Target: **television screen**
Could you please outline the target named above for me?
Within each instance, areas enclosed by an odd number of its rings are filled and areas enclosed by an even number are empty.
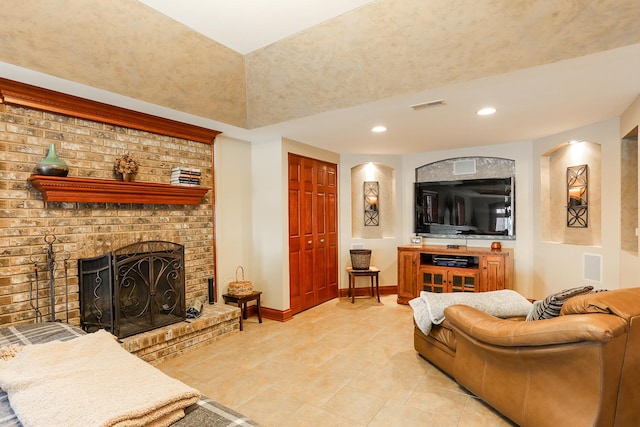
[[[424,236],[456,237],[479,236],[510,238],[515,238],[514,209],[514,178],[488,178],[450,181],[428,182],[421,182],[415,183],[415,233]]]

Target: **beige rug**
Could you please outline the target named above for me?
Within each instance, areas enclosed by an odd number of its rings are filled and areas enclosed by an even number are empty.
[[[167,426],[184,416],[184,408],[198,401],[200,392],[170,377],[123,349],[109,332],[101,331],[64,342],[57,341],[27,346],[13,358],[0,362],[0,387],[7,392],[11,406],[25,427],[53,426],[57,425],[69,427],[106,426]]]

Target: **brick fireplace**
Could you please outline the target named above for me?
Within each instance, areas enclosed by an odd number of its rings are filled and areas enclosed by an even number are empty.
[[[141,241],[169,241],[184,246],[184,299],[189,302],[196,297],[207,297],[207,280],[214,277],[213,195],[211,190],[195,205],[151,203],[87,202],[46,202],[29,181],[36,163],[46,155],[49,144],[54,143],[60,158],[69,165],[69,176],[113,181],[113,159],[128,152],[141,163],[136,182],[170,184],[171,167],[182,166],[201,169],[201,186],[211,188],[213,184],[213,158],[212,143],[217,131],[194,129],[178,123],[0,79],[0,173],[3,179],[0,188],[0,231],[3,237],[0,249],[0,325],[35,321],[35,314],[29,303],[29,294],[34,285],[34,267],[29,256],[43,249],[45,235],[56,235],[55,249],[70,254],[67,271],[59,264],[54,273],[54,308],[49,305],[39,307],[45,319],[53,309],[63,319],[68,301],[69,323],[80,325],[79,286],[76,272],[78,259],[95,257]],[[50,301],[50,291],[47,286],[36,290],[42,301]],[[39,281],[47,282],[49,277],[41,276]],[[65,288],[65,272],[68,277]]]
[[[66,319],[72,325],[80,325],[78,260],[96,257],[123,247],[149,241],[171,241],[183,248],[184,275],[183,302],[208,296],[208,280],[215,277],[215,246],[213,226],[214,208],[212,191],[208,191],[193,204],[183,204],[179,188],[170,188],[171,197],[158,195],[158,187],[169,186],[172,167],[176,166],[201,169],[201,187],[213,187],[213,140],[218,132],[46,90],[0,78],[0,234],[0,325],[35,322],[37,318]],[[127,350],[152,363],[177,355],[189,347],[197,346],[239,330],[239,311],[236,307],[215,304],[206,306],[201,318],[169,324],[124,338],[121,343]],[[114,187],[113,165],[116,157],[129,153],[141,164],[133,186],[146,187],[155,194],[121,198],[115,193],[105,200],[45,201],[32,176],[36,163],[44,158],[51,143],[55,144],[59,158],[68,164],[71,181],[81,178],[83,185],[100,179],[104,187]],[[55,236],[54,252],[64,254],[65,263],[56,263],[53,273],[41,272],[38,281],[33,258],[46,248],[45,236]],[[40,298],[39,316],[30,301],[35,294]]]

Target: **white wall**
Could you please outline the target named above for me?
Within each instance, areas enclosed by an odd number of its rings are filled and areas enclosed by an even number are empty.
[[[228,283],[235,280],[236,267],[242,265],[248,275],[252,276],[252,206],[253,200],[251,196],[252,180],[250,169],[252,148],[250,143],[220,135],[215,140],[214,149],[215,222],[216,248],[216,287],[217,299],[221,301],[221,295],[227,291]]]
[[[261,303],[266,307],[281,310],[289,308],[288,260],[288,243],[286,235],[288,217],[286,179],[286,162],[282,157],[282,141],[278,139],[270,142],[260,143],[254,143],[252,147],[252,163],[250,169],[246,171],[252,175],[252,190],[248,193],[253,201],[253,219],[252,262],[251,262],[255,289],[263,291]]]
[[[596,288],[614,289],[620,286],[620,155],[619,119],[612,119],[607,121],[583,127],[534,141],[532,160],[535,173],[533,181],[533,200],[534,252],[535,256],[532,264],[533,282],[532,293],[526,296],[538,298],[563,289],[583,285],[592,285]],[[600,246],[585,246],[555,243],[542,240],[541,223],[538,206],[541,199],[541,159],[545,152],[570,140],[583,140],[601,144],[602,189],[601,206],[602,241]],[[583,262],[584,254],[593,254],[602,256],[602,283],[587,281],[583,278]],[[565,181],[555,184],[566,186]]]

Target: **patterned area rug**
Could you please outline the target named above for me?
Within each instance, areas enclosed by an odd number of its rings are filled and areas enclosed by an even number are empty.
[[[202,397],[200,401],[185,410],[186,416],[181,420],[173,424],[172,427],[216,427],[239,426],[243,427],[254,426],[259,426],[255,422],[232,410],[208,398]]]
[[[0,328],[0,347],[16,344],[25,345],[42,343],[54,340],[66,341],[85,334],[81,329],[62,323],[48,323],[22,325]],[[202,396],[198,402],[185,409],[186,417],[171,425],[177,427],[194,427],[259,426],[255,422],[232,410],[212,400]],[[13,412],[9,404],[7,393],[0,389],[0,427],[21,427],[22,425]]]

